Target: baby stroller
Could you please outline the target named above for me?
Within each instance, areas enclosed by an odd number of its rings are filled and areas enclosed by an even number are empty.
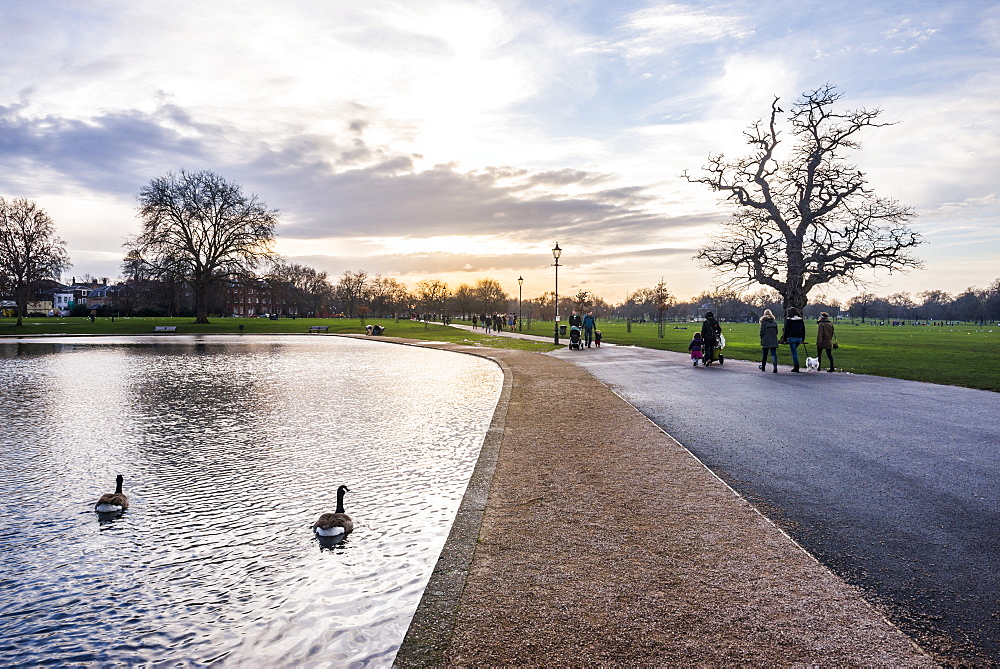
[[[569,350],[582,350],[582,346],[581,331],[579,327],[574,325],[570,330],[570,339]]]
[[[720,333],[717,337],[717,342],[713,351],[713,358],[702,363],[706,365],[716,362],[721,365],[724,364],[724,357],[721,352],[726,344],[725,336]]]

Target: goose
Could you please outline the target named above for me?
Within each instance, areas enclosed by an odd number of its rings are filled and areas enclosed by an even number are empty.
[[[123,481],[123,476],[119,474],[116,479],[116,489],[114,493],[105,493],[100,497],[95,505],[95,512],[100,513],[114,513],[121,512],[127,509],[129,504],[127,497],[122,493]]]
[[[321,515],[313,526],[312,526],[316,535],[322,537],[346,537],[353,529],[353,522],[349,516],[344,512],[344,494],[350,491],[345,484],[338,487],[337,496],[337,505],[335,513],[325,513]]]

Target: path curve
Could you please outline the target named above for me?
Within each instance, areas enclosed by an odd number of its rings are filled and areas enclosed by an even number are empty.
[[[559,350],[549,355],[580,365],[663,428],[744,496],[775,520],[812,554],[846,580],[861,587],[888,612],[896,624],[942,656],[991,663],[1000,661],[1000,419],[1000,393],[863,375],[818,373],[760,372],[754,363],[730,360],[722,366],[693,368],[686,355],[638,347],[605,347],[580,351]]]
[[[395,662],[400,666],[614,666],[823,664],[853,666],[931,666],[931,659],[865,601],[861,594],[813,559],[667,434],[579,366],[546,354],[423,343],[496,359],[504,368],[510,395],[497,412],[468,495]]]

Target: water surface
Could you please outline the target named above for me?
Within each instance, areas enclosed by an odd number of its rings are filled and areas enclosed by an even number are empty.
[[[0,417],[0,494],[17,501],[0,518],[0,665],[120,664],[303,666],[385,666],[391,663],[456,513],[499,396],[502,372],[489,361],[454,353],[333,337],[169,337],[0,341]],[[347,509],[356,529],[340,546],[325,549],[311,536],[310,525],[321,512],[334,510],[336,486],[348,484]],[[117,473],[123,474],[131,508],[119,518],[99,521],[92,507],[99,494],[112,491]]]

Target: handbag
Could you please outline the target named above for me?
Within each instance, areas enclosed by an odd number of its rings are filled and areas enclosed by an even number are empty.
[[[834,335],[832,343],[832,348],[835,349],[839,348],[839,344],[837,340],[836,335]]]

